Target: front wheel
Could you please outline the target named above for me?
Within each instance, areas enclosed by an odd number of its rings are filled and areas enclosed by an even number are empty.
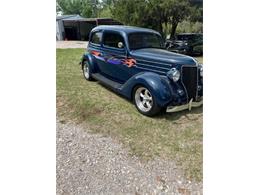
[[[92,81],[93,80],[91,76],[91,73],[88,61],[84,61],[82,65],[82,69],[84,78],[87,80]]]
[[[133,97],[135,105],[139,112],[143,114],[144,115],[149,116],[153,116],[159,113],[161,109],[157,104],[157,103],[154,97],[150,91],[145,87],[141,86],[139,86],[135,88],[134,93],[134,97]]]

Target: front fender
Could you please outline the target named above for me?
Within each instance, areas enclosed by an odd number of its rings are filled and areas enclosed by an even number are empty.
[[[138,74],[137,74],[128,80],[122,87],[120,91],[121,91],[123,95],[124,95],[130,99],[132,99],[133,95],[133,91],[136,86],[140,85],[144,86],[150,90],[156,100],[157,104],[161,107],[163,107],[171,101],[172,101],[172,94],[173,92],[169,82],[165,76],[165,78],[161,76],[158,74],[150,72],[142,72]]]

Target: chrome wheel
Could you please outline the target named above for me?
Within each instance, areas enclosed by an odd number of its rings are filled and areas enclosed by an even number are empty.
[[[87,62],[84,62],[83,71],[84,75],[86,79],[89,79],[90,76],[89,71],[89,67]]]
[[[153,105],[153,99],[151,94],[148,89],[147,89],[144,87],[140,87],[136,90],[135,95],[135,99],[136,105],[138,108],[139,109],[143,112],[148,112],[152,109]]]

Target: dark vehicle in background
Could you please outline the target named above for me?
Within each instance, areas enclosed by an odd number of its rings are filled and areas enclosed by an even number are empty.
[[[203,55],[203,34],[199,33],[182,33],[175,35],[175,36],[173,40],[167,40],[166,43],[166,47],[168,51],[179,53],[187,55],[193,55],[191,56],[199,55]]]

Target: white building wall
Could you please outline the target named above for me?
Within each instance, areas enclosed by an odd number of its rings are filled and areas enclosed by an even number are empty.
[[[63,37],[65,33],[64,26],[63,25],[63,21],[61,20],[57,21],[56,22],[56,40],[64,40],[64,37]]]
[[[60,34],[59,23],[60,22],[56,21],[56,40],[61,40]]]

